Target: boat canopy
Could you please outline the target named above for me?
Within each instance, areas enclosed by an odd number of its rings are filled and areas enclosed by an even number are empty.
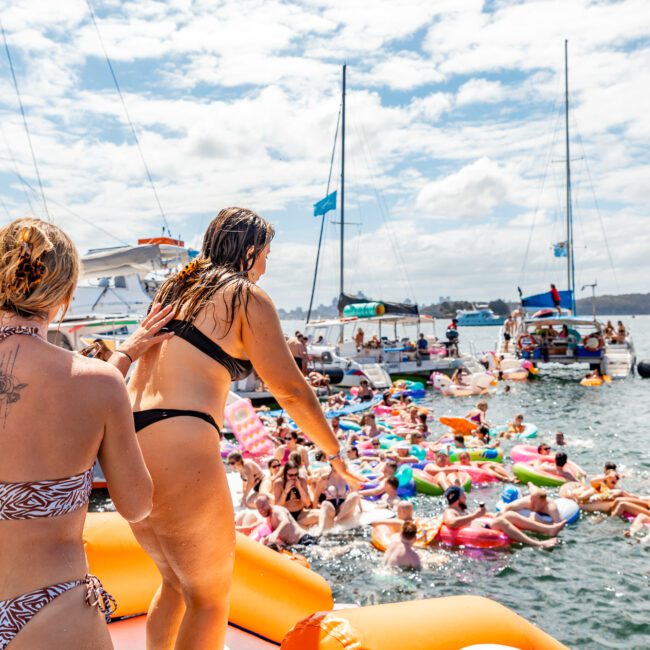
[[[555,307],[550,292],[545,292],[545,293],[524,297],[522,299],[522,306],[525,308],[551,308]],[[573,292],[569,290],[559,291],[561,301],[560,306],[570,310],[573,308]]]
[[[129,246],[92,250],[86,255],[81,258],[82,266],[82,279],[86,280],[123,275],[137,274],[143,277],[153,272],[162,270],[188,261],[188,249],[174,245],[160,244],[145,244],[136,246]]]
[[[558,326],[567,325],[567,327],[593,327],[601,328],[602,324],[593,319],[583,319],[570,316],[556,316],[554,317],[528,318],[524,321],[527,326],[531,325],[540,326]]]
[[[417,304],[413,304],[389,302],[378,300],[365,299],[348,295],[349,294],[341,293],[339,297],[338,306],[339,310],[342,312],[347,305],[373,303],[379,302],[385,306],[385,314],[402,315],[419,315],[419,310]]]

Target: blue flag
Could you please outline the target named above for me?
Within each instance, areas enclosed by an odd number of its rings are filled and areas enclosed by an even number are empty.
[[[324,215],[331,210],[336,210],[337,196],[337,191],[334,191],[321,200],[314,204],[314,208],[313,217]]]
[[[559,242],[553,246],[554,257],[559,258],[568,256],[567,246],[567,242]]]

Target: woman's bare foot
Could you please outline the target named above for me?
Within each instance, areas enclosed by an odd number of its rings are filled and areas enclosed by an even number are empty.
[[[554,547],[558,544],[559,540],[556,538],[552,538],[538,542],[537,548],[544,549],[550,549]]]

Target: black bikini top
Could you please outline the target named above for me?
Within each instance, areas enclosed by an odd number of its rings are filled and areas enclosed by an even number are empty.
[[[172,320],[166,326],[162,328],[162,331],[169,332],[173,332],[180,338],[186,341],[207,355],[227,369],[230,374],[232,381],[236,381],[244,379],[252,372],[253,368],[252,363],[248,360],[232,357],[217,344],[204,334],[192,324],[182,320]]]

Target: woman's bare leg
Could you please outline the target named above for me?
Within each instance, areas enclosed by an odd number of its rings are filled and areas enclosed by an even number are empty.
[[[341,505],[338,515],[335,518],[335,522],[342,522],[354,515],[360,508],[360,497],[358,493],[352,492],[347,496],[345,500]]]
[[[519,529],[527,530],[550,536],[556,536],[561,529],[566,525],[566,521],[564,520],[555,524],[545,524],[523,516],[516,512],[508,511],[499,516],[499,519],[505,519]]]
[[[319,521],[318,525],[317,536],[323,535],[324,531],[333,526],[336,515],[335,507],[329,501],[322,501],[319,512]]]
[[[626,512],[632,515],[650,515],[650,509],[633,501],[625,499],[617,499],[615,505],[610,514],[614,517],[619,516]]]
[[[219,439],[213,427],[198,418],[179,417],[157,423],[140,431],[139,439],[154,485],[154,507],[148,521],[158,543],[156,548],[151,545],[152,554],[162,553],[162,561],[158,558],[161,570],[169,569],[174,578],[165,579],[156,604],[159,609],[147,628],[152,641],[148,648],[174,648],[186,650],[222,649],[225,641],[234,558],[234,514],[224,468],[220,458]],[[186,608],[178,626],[178,588]],[[170,620],[163,617],[164,608],[169,608],[173,615]],[[168,645],[178,629],[174,645]],[[143,539],[145,550],[150,551],[147,540]],[[159,640],[167,645],[153,645]]]
[[[176,575],[170,567],[159,542],[149,523],[147,521],[131,525],[137,540],[154,561],[162,577],[162,582],[152,600],[148,611],[146,640],[148,650],[173,650],[179,630],[186,608],[180,583]]]
[[[490,522],[490,526],[492,529],[499,530],[506,534],[511,540],[539,548],[549,548],[557,544],[557,539],[553,537],[553,538],[541,541],[533,539],[527,535],[505,517],[502,514]]]

